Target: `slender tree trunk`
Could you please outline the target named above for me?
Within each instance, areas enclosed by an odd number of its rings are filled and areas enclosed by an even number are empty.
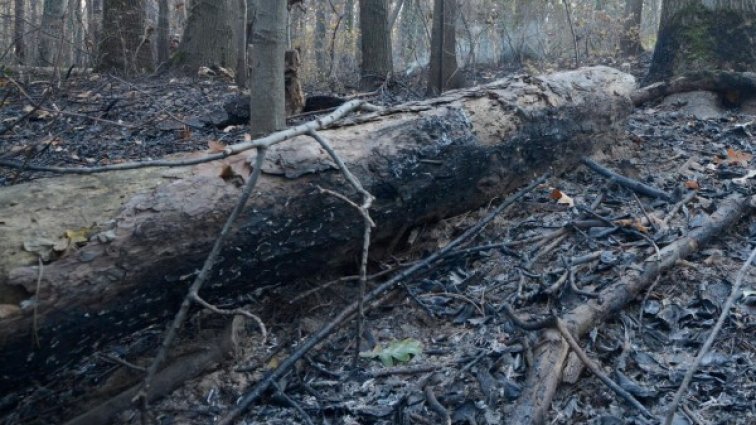
[[[15,52],[16,58],[19,63],[23,64],[25,60],[25,44],[24,40],[25,24],[25,17],[24,0],[15,0],[15,11],[14,36]]]
[[[167,62],[169,58],[170,50],[169,42],[170,24],[170,13],[169,0],[158,0],[158,11],[157,34],[157,62],[160,64]]]
[[[237,59],[235,73],[236,84],[240,87],[246,87],[247,83],[247,66],[248,62],[247,53],[247,23],[248,19],[247,0],[237,0],[239,11],[236,22],[236,36]]]
[[[313,46],[316,62],[317,72],[320,76],[326,72],[326,56],[325,45],[327,34],[327,20],[326,9],[328,7],[328,0],[317,2],[315,14],[315,33],[313,42]]]
[[[626,0],[625,5],[625,20],[620,45],[622,52],[627,55],[637,55],[641,53],[642,49],[640,34],[643,5],[643,0]]]
[[[354,0],[345,0],[345,7],[344,11],[345,17],[345,27],[347,31],[351,31],[354,27]]]
[[[359,0],[360,9],[361,49],[361,77],[360,86],[362,90],[369,90],[381,85],[393,71],[391,40],[388,22],[388,0]]]
[[[250,123],[252,136],[258,136],[282,129],[286,127],[284,66],[286,39],[287,6],[286,2],[277,0],[258,0],[249,56],[250,66],[250,73],[249,84],[251,96],[250,109]]]
[[[656,47],[646,83],[664,80],[688,72],[727,69],[735,71],[756,71],[756,0],[665,0],[663,4]]]
[[[235,68],[237,64],[237,50],[235,32],[238,11],[238,0],[193,0],[191,5],[184,35],[177,52],[173,57],[173,65],[187,74],[195,74],[201,66],[218,66],[231,69]]]
[[[103,7],[102,0],[87,0],[87,7],[88,19],[87,23],[88,27],[88,50],[90,53],[92,60],[91,62],[94,67],[99,66],[100,60],[99,56],[98,45],[101,35],[103,12]]]
[[[457,7],[456,0],[435,0],[434,5],[432,31],[430,68],[428,83],[428,95],[435,96],[448,89],[459,87],[460,77],[456,56],[456,23]]]
[[[38,64],[42,66],[51,66],[55,64],[58,51],[61,47],[64,34],[64,23],[68,0],[45,0],[44,2],[39,41],[38,60]]]
[[[139,73],[152,69],[152,61],[151,46],[149,41],[150,31],[145,28],[145,0],[103,0],[103,14],[102,41],[100,45],[100,51],[101,61],[98,68],[102,70],[114,70],[127,73]]]

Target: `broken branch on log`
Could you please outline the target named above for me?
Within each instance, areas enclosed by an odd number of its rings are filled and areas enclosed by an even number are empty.
[[[639,106],[647,102],[665,97],[672,94],[701,90],[710,91],[728,94],[740,100],[756,95],[756,73],[751,72],[717,71],[704,71],[680,76],[668,82],[660,82],[638,89],[631,94],[631,98],[635,106]]]

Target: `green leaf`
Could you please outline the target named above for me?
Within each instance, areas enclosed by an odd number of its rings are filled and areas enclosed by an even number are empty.
[[[416,356],[422,353],[422,344],[418,341],[412,338],[408,338],[400,341],[394,340],[388,346],[384,347],[376,345],[372,351],[359,353],[361,357],[370,358],[379,358],[385,367],[389,367],[393,366],[395,362],[400,363],[405,363],[410,361],[412,357]]]

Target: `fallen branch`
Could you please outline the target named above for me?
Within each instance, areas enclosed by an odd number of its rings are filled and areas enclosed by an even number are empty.
[[[618,282],[600,292],[598,298],[590,300],[567,313],[562,318],[571,334],[579,338],[608,317],[620,311],[646,288],[653,283],[658,275],[672,268],[678,260],[683,259],[695,252],[698,248],[722,234],[744,215],[753,213],[756,204],[749,205],[750,200],[739,195],[732,195],[720,201],[720,207],[711,217],[708,223],[660,250],[661,262],[654,253],[645,263],[642,272],[630,272]],[[544,343],[539,347],[525,385],[526,389],[509,415],[513,424],[543,424],[553,396],[560,381],[562,368],[567,356],[568,346],[555,330],[545,330],[543,336]]]

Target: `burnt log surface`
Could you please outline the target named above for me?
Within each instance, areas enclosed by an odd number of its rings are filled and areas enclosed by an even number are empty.
[[[82,176],[55,177],[0,189],[0,245],[4,254],[0,260],[0,305],[8,307],[0,318],[0,393],[43,382],[57,369],[64,368],[116,338],[172,316],[240,193],[234,179],[223,179],[229,167],[246,176],[252,154],[192,167],[169,169],[147,169]],[[484,86],[450,92],[438,98],[401,105],[383,112],[357,115],[322,133],[376,200],[371,212],[376,224],[372,257],[379,260],[381,244],[394,238],[399,229],[462,213],[508,193],[546,171],[560,172],[577,165],[581,157],[616,140],[631,109],[630,95],[636,84],[631,76],[609,68],[597,67],[539,77],[524,76],[506,79]],[[355,196],[326,154],[311,138],[299,137],[271,148],[259,184],[215,267],[215,275],[202,294],[210,300],[237,295],[246,296],[256,287],[321,274],[355,263],[362,241],[362,222],[356,211],[339,199],[319,193],[318,186]],[[91,228],[91,240],[60,255],[51,254],[41,270],[37,266],[39,252],[27,252],[42,241],[58,241],[68,230]]]

